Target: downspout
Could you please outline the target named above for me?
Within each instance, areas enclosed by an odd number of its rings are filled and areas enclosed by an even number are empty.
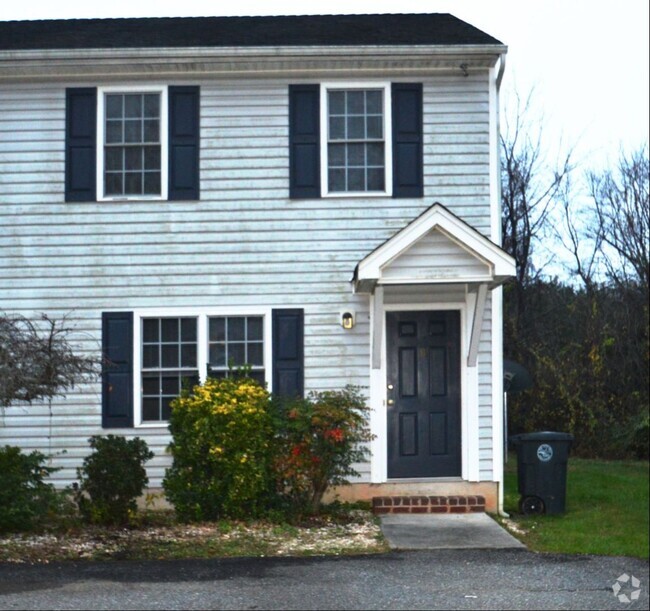
[[[496,120],[497,142],[497,194],[498,216],[499,220],[498,227],[498,245],[502,246],[501,221],[502,209],[501,211],[502,196],[501,173],[500,138],[500,89],[505,70],[506,62],[506,54],[502,53],[499,58],[500,62],[496,80],[496,92],[497,114]],[[502,393],[503,397],[503,450],[504,454],[502,460],[505,461],[505,457],[507,450],[507,406],[505,393]],[[504,510],[503,506],[505,474],[504,474],[498,494],[498,514],[502,517],[507,518],[511,517]]]

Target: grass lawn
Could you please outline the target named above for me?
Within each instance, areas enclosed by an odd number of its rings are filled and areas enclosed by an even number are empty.
[[[516,456],[511,454],[506,466],[505,489],[505,511],[511,515],[511,520],[507,521],[515,530],[515,534],[533,550],[547,552],[578,553],[649,558],[649,462],[589,460],[570,457],[568,462],[567,485],[567,509],[565,514],[558,515],[524,516],[518,512],[518,501],[516,465]]]

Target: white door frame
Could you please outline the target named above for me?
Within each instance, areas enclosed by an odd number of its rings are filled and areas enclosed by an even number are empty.
[[[371,483],[383,483],[388,481],[387,470],[388,427],[387,422],[387,367],[386,312],[407,311],[456,310],[460,312],[461,396],[461,450],[462,480],[478,481],[479,475],[478,367],[467,367],[467,354],[471,330],[470,323],[476,303],[476,294],[466,292],[466,301],[442,302],[385,304],[381,310],[381,363],[379,369],[370,368],[370,405],[371,409],[370,428],[375,437],[371,443]],[[370,313],[374,315],[374,295],[370,295]],[[371,319],[370,329],[375,327]]]

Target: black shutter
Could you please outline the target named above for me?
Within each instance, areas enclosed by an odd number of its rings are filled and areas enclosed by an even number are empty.
[[[66,92],[66,133],[65,156],[65,201],[72,202],[96,201],[96,134],[97,92],[95,88],[68,88]]]
[[[393,197],[423,197],[423,144],[422,121],[422,83],[393,83],[392,88],[392,126],[393,148]]]
[[[290,197],[294,199],[315,198],[320,197],[320,85],[289,85],[289,92],[290,185]]]
[[[302,397],[304,393],[304,311],[300,309],[278,309],[273,311],[272,322],[273,332],[272,342],[273,370],[273,392],[276,396],[287,397]]]
[[[200,89],[196,86],[171,86],[169,90],[169,171],[168,200],[200,200],[199,175],[200,119],[199,103]]]
[[[102,374],[102,427],[107,428],[127,428],[133,426],[133,312],[111,312],[102,314],[102,351],[103,355]]]

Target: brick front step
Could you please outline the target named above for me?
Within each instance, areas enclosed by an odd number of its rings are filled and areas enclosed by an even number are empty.
[[[384,496],[372,498],[373,514],[402,514],[406,513],[415,514],[442,513],[474,513],[485,512],[486,502],[484,496]]]

